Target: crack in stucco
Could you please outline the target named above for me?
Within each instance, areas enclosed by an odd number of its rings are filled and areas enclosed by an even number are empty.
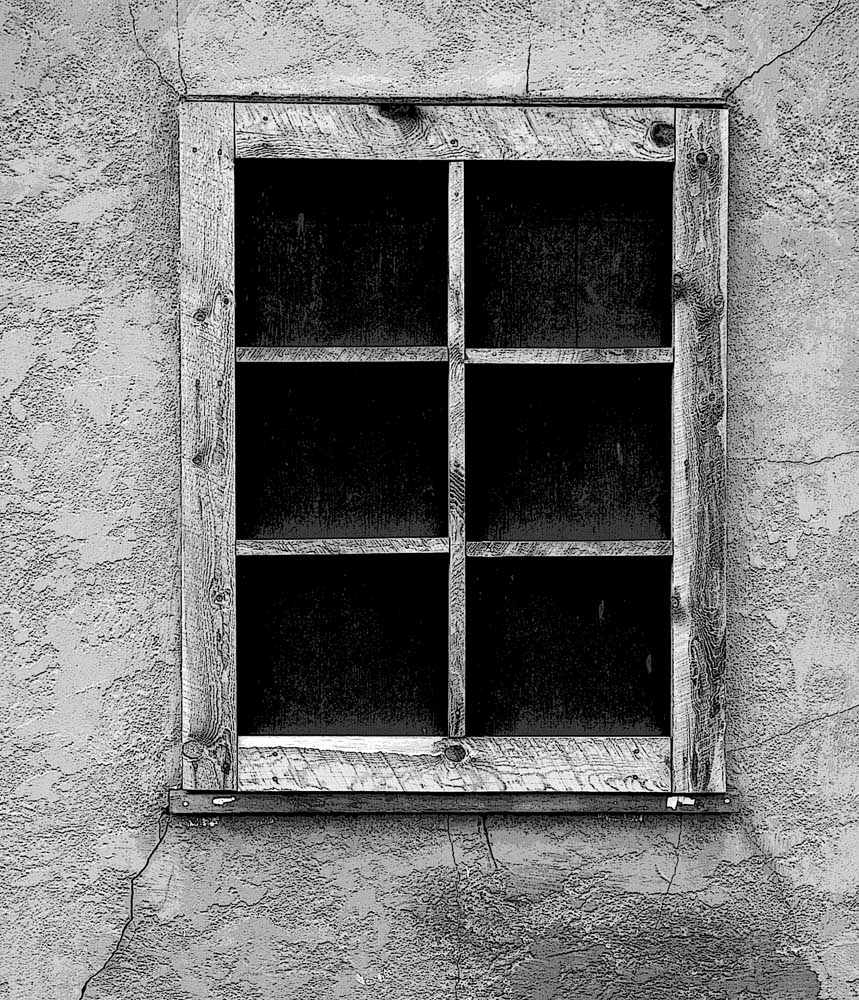
[[[454,846],[450,822],[450,816],[448,816],[446,822],[447,835],[450,849],[452,862],[456,877],[455,885],[456,891],[457,921],[455,940],[454,964],[455,968],[454,991],[454,1000],[459,1000],[459,990],[461,979],[461,933],[463,917],[463,911],[461,893],[461,879]]]
[[[803,728],[859,710],[859,702],[838,710],[818,716],[805,719],[785,730],[763,738],[757,742],[727,749],[726,754],[737,753],[756,748],[771,742],[782,739]]]
[[[130,879],[130,890],[128,914],[121,929],[118,939],[105,960],[84,982],[79,995],[79,1000],[84,1000],[89,986],[101,973],[105,971],[118,953],[126,937],[128,931],[134,919],[135,897],[135,888],[137,880],[143,876],[164,840],[170,825],[170,816],[166,806],[159,815],[158,824],[159,834],[155,844],[147,856],[143,865]],[[162,822],[166,819],[166,823]]]
[[[791,47],[780,52],[745,76],[736,84],[724,92],[723,97],[726,100],[734,95],[739,88],[779,60],[793,53],[812,38],[822,25],[841,9],[843,0],[838,0],[837,4],[817,21],[810,31]]]
[[[811,466],[838,459],[843,457],[859,455],[859,449],[852,449],[811,459],[781,459],[771,458],[764,456],[732,456],[731,461],[737,461],[754,462],[767,464],[786,465],[800,465]]]
[[[146,51],[141,42],[138,34],[136,17],[134,11],[133,6],[130,2],[128,6],[134,42],[143,59],[154,67],[159,78],[164,85],[168,87],[173,94],[178,98],[180,95],[174,86],[167,78],[161,68],[160,64]],[[180,76],[181,74],[181,63],[180,65]]]
[[[525,75],[524,96],[530,96],[530,77],[532,46],[533,0],[528,0],[527,38],[528,42],[527,47],[525,71]]]
[[[479,820],[479,825],[482,830],[484,836],[489,858],[492,862],[493,868],[497,871],[499,867],[493,850],[489,833],[487,819],[487,815],[482,815]]]
[[[180,0],[176,0],[176,22],[177,44],[177,61],[179,76],[182,83],[183,92],[187,97],[188,91],[188,85],[184,73],[182,59],[182,44],[180,22]]]
[[[680,849],[682,833],[682,827],[683,817],[681,813],[678,818],[677,840],[674,846],[675,852],[675,858],[674,867],[665,892],[662,897],[657,920],[657,927],[661,926],[665,906],[677,875],[680,861]]]

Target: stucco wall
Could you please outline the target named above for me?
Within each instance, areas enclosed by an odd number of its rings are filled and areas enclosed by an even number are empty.
[[[90,998],[578,998],[848,998],[859,994],[859,260],[858,3],[623,0],[606,3],[361,0],[132,2],[128,4],[14,0],[3,5],[2,279],[0,373],[3,727],[0,895],[0,997],[39,1000]],[[464,817],[223,819],[213,826],[172,820],[130,895],[130,880],[157,844],[159,811],[179,772],[177,188],[176,108],[180,93],[584,97],[729,95],[732,118],[729,355],[729,571],[730,775],[744,802],[740,816],[714,818]]]

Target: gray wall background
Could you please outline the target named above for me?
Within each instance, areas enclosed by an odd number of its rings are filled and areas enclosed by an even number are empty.
[[[413,0],[192,0],[89,4],[78,0],[11,0],[2,5],[2,322],[0,326],[2,748],[0,997],[44,1000],[90,998],[579,998],[583,1000],[855,997],[859,989],[859,341],[859,191],[859,9],[856,2],[617,0],[605,3]],[[157,843],[159,811],[179,774],[177,103],[180,94],[255,94],[318,96],[710,97],[728,94],[732,115],[729,353],[729,773],[744,802],[738,817],[385,817],[174,820],[130,894],[130,881]]]

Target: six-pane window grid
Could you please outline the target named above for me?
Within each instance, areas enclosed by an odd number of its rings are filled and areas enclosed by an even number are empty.
[[[670,164],[244,160],[236,169],[238,729],[244,735],[667,735],[669,731],[669,640],[671,317],[670,284],[672,173]],[[305,554],[285,565],[270,554]]]
[[[702,809],[734,808],[725,791],[725,355],[728,120],[724,109],[699,107],[427,107],[213,101],[182,103],[180,121],[182,401],[183,790],[178,809],[332,809],[349,808],[426,808],[424,793],[479,792],[472,808],[591,808],[597,791],[604,808],[643,808],[640,792],[696,793]],[[237,790],[251,797],[205,797],[204,789]],[[445,793],[433,809],[465,802]],[[399,793],[372,801],[363,792]]]

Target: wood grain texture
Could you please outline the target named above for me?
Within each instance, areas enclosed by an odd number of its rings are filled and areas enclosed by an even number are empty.
[[[374,813],[378,814],[439,813],[485,814],[490,813],[545,814],[579,813],[586,814],[727,814],[736,812],[740,806],[737,793],[699,794],[692,798],[672,796],[661,793],[622,792],[546,793],[509,793],[497,792],[461,794],[455,793],[392,793],[376,792],[358,793],[274,792],[237,792],[230,795],[190,792],[174,789],[169,792],[169,809],[172,814],[194,816],[267,814],[271,815],[327,813],[332,814]]]
[[[680,792],[722,791],[725,787],[725,621],[725,473],[727,225],[728,136],[726,111],[677,109],[674,229],[674,322],[675,356],[673,403],[673,528],[672,625],[673,665],[672,697],[673,789]]]
[[[519,541],[472,541],[467,543],[466,551],[467,557],[575,557],[672,556],[673,544],[671,540],[645,540]]]
[[[450,545],[449,584],[448,732],[452,736],[462,736],[465,732],[465,657],[466,631],[465,526],[465,413],[464,264],[464,163],[451,162],[449,172],[449,198],[448,231],[449,237],[448,346],[449,371],[448,400],[449,435],[448,496],[448,529]]]
[[[182,532],[182,600],[183,784],[190,789],[227,789],[236,787],[236,740],[234,441],[234,283],[233,216],[234,192],[233,107],[231,103],[180,104],[181,256],[180,260]]]
[[[666,792],[670,786],[670,739],[666,737],[616,738],[412,738],[285,737],[262,739],[256,737],[239,740],[239,789],[243,791],[444,792]]]
[[[316,539],[237,539],[236,544],[236,556],[255,555],[343,555],[447,553],[449,549],[449,542],[447,538],[404,537],[400,538],[338,538]]]
[[[673,348],[582,349],[518,348],[467,348],[466,353],[466,362],[470,364],[560,364],[575,365],[598,364],[669,364],[673,362]]]
[[[350,362],[446,362],[448,358],[448,349],[444,346],[437,347],[237,347],[236,352],[236,363],[271,362],[331,363]]]
[[[673,127],[673,108],[646,107],[536,107],[400,106],[312,104],[236,103],[236,150],[239,157],[403,159],[637,160],[671,162],[674,152],[672,145],[659,145],[654,139],[654,125]]]

